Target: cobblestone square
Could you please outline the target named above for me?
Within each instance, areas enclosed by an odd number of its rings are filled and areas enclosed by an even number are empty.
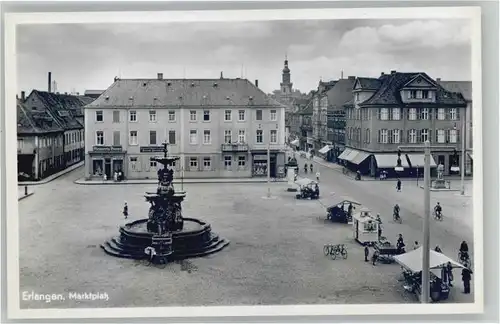
[[[130,216],[128,221],[147,217],[148,205],[142,197],[145,191],[154,191],[155,185],[97,186],[74,185],[72,181],[80,177],[80,169],[53,182],[37,187],[33,196],[20,202],[20,291],[48,294],[61,294],[93,292],[108,293],[109,301],[78,301],[68,299],[48,303],[36,301],[21,301],[22,308],[189,306],[216,305],[387,303],[418,302],[414,296],[405,292],[400,281],[400,268],[397,264],[373,266],[363,261],[363,248],[353,240],[351,226],[324,222],[325,210],[322,202],[296,200],[293,193],[285,192],[285,183],[273,183],[271,188],[274,199],[264,199],[267,192],[267,184],[185,184],[188,195],[183,208],[185,217],[193,217],[208,221],[215,232],[231,241],[230,245],[220,252],[209,256],[170,264],[164,269],[146,266],[144,262],[116,258],[106,255],[98,246],[107,239],[118,234],[118,226],[125,223],[121,211],[123,203],[128,201]],[[323,245],[329,243],[345,243],[349,252],[348,259],[333,260],[323,255]],[[447,302],[466,301],[459,284]],[[325,184],[326,191],[339,189]]]

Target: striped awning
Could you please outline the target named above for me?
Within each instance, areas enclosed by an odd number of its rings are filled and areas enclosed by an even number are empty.
[[[425,163],[425,158],[424,154],[406,154],[411,165],[411,167],[415,168],[420,167],[424,167]],[[430,159],[430,168],[437,167],[437,165],[434,159],[431,154]]]

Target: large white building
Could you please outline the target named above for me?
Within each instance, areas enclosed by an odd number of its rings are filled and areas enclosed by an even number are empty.
[[[107,176],[111,178],[114,171],[122,171],[127,179],[156,178],[157,164],[150,158],[161,155],[162,143],[168,142],[169,154],[182,157],[174,168],[187,178],[244,177],[267,176],[267,151],[270,146],[270,172],[272,177],[284,173],[285,156],[284,152],[285,130],[284,123],[285,107],[269,97],[254,84],[245,79],[163,79],[163,74],[159,73],[156,79],[118,79],[93,102],[85,107],[85,166],[87,178]]]

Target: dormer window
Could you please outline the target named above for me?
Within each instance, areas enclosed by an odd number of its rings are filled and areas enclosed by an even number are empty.
[[[168,81],[167,86],[171,86],[171,82],[169,82]]]
[[[428,99],[430,96],[429,90],[422,90],[422,98],[424,99]]]
[[[358,101],[359,101],[359,93],[355,93],[355,100]]]
[[[412,99],[416,99],[417,97],[417,91],[415,90],[411,90],[409,93],[409,98]]]
[[[216,81],[213,85],[214,87],[218,87],[218,83]]]
[[[191,82],[191,87],[194,87],[195,85],[194,81],[192,84]]]

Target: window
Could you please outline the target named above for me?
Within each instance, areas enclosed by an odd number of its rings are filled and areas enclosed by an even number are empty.
[[[190,144],[197,144],[197,130],[190,130]]]
[[[208,110],[204,110],[203,113],[203,120],[206,121],[210,121],[210,111]]]
[[[197,168],[198,166],[198,159],[195,157],[190,157],[189,162],[190,160],[190,165],[189,163],[190,168]]]
[[[149,122],[155,122],[157,121],[157,117],[156,112],[155,110],[150,110],[149,113]]]
[[[149,133],[149,144],[152,145],[156,145],[157,143],[157,134],[155,130],[151,130]]]
[[[411,108],[409,109],[408,118],[410,120],[417,120],[417,109],[415,108]]]
[[[174,130],[170,130],[168,133],[168,143],[171,145],[175,145],[176,143],[176,132]]]
[[[238,142],[241,143],[245,143],[246,141],[246,137],[245,130],[241,129],[238,132]]]
[[[241,121],[245,121],[245,110],[239,110],[238,113],[238,120]]]
[[[103,111],[96,111],[96,122],[103,122]]]
[[[380,120],[388,120],[389,118],[389,109],[387,108],[381,108],[380,111]]]
[[[240,167],[244,167],[246,164],[246,157],[244,156],[238,156],[238,166]]]
[[[203,144],[210,144],[211,142],[211,131],[209,130],[204,130],[203,137]]]
[[[417,143],[417,131],[414,129],[412,129],[408,131],[408,143]]]
[[[429,130],[427,129],[422,129],[421,132],[421,136],[420,141],[423,143],[428,140],[430,140],[429,135]]]
[[[231,143],[232,139],[232,131],[230,130],[225,130],[224,133],[224,143],[229,144]]]
[[[138,132],[136,131],[130,131],[130,135],[129,142],[130,145],[138,145]]]
[[[273,121],[277,121],[277,111],[275,110],[271,110],[270,113],[270,120]]]
[[[197,112],[195,110],[191,110],[190,113],[190,121],[197,121]]]
[[[257,130],[256,133],[256,142],[259,143],[263,143],[263,131],[261,130]]]
[[[137,122],[137,112],[135,111],[130,111],[129,114],[129,121],[132,122]]]
[[[204,157],[203,160],[203,165],[204,169],[210,169],[211,167],[211,158],[209,157]]]
[[[225,110],[224,116],[224,120],[227,121],[231,121],[232,119],[232,111],[230,110]]]
[[[430,98],[429,94],[430,94],[428,90],[422,90],[422,97],[423,99],[427,99]]]
[[[359,93],[355,93],[355,101],[359,101]]]
[[[388,130],[386,129],[383,129],[379,130],[379,143],[388,143]]]
[[[421,108],[420,111],[420,119],[423,120],[428,120],[429,118],[429,109],[427,108]]]
[[[397,130],[392,130],[391,134],[391,138],[392,137],[390,142],[395,144],[400,143],[400,130],[396,129]]]
[[[449,132],[449,143],[457,143],[457,130],[455,129],[450,129]]]
[[[120,131],[113,131],[113,145],[115,146],[119,146],[121,145],[120,136]]]
[[[157,164],[157,162],[152,160],[154,158],[150,158],[150,168],[156,168]]]
[[[104,145],[104,132],[102,131],[97,131],[96,134],[96,145]]]
[[[231,167],[232,163],[232,157],[230,156],[224,156],[224,167],[227,169]]]
[[[438,108],[437,111],[437,119],[440,120],[445,120],[446,118],[446,113],[444,108]]]
[[[270,130],[270,143],[277,143],[277,130]]]
[[[168,118],[169,122],[175,122],[176,118],[176,116],[175,111],[172,111],[172,110],[168,112]]]
[[[412,99],[416,99],[417,97],[417,92],[416,90],[413,90],[409,91],[409,98]]]
[[[392,108],[392,117],[391,115],[392,120],[400,120],[401,118],[401,113],[400,108]]]
[[[370,143],[370,138],[371,134],[370,133],[370,129],[366,129],[365,134],[365,143]]]
[[[262,110],[257,110],[256,113],[256,120],[261,121],[263,117],[263,113]]]
[[[445,143],[446,141],[446,137],[445,130],[440,129],[436,131],[436,142],[439,143]]]
[[[450,108],[449,111],[450,120],[457,120],[458,118],[457,109],[455,108]]]

